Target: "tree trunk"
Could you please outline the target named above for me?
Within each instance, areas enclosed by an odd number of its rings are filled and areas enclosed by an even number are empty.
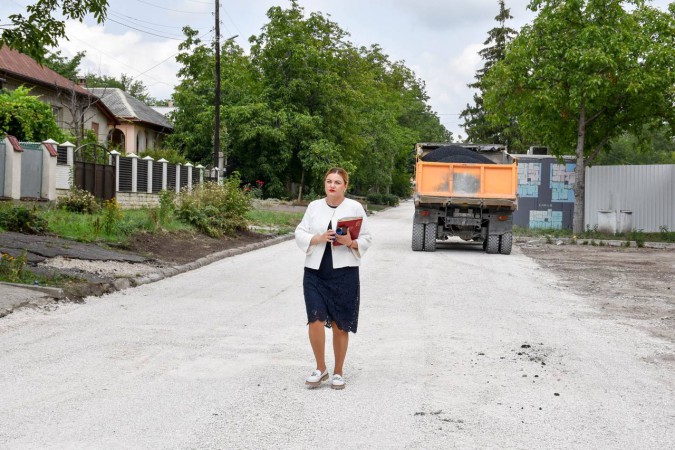
[[[585,205],[585,169],[584,148],[586,125],[586,113],[584,100],[580,106],[579,118],[578,135],[576,150],[576,160],[575,175],[574,194],[575,200],[573,218],[573,233],[578,234],[584,232],[585,219],[584,215]]]
[[[304,186],[304,167],[301,172],[301,177],[299,190],[298,199],[297,199],[299,203],[302,199],[302,193]]]

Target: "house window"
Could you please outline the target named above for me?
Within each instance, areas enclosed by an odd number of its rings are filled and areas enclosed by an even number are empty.
[[[63,112],[61,107],[56,106],[52,105],[52,112],[54,116],[54,118],[58,126],[61,128],[63,127]]]
[[[97,142],[98,141],[100,140],[99,135],[99,123],[95,122],[92,122],[91,127],[91,128],[93,132],[96,137]]]

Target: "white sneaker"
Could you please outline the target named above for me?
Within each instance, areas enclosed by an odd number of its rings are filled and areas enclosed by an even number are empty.
[[[312,372],[310,376],[306,378],[305,384],[312,387],[316,387],[320,385],[322,381],[326,381],[329,376],[327,367],[323,372],[317,369]]]
[[[334,374],[332,378],[331,384],[331,388],[337,390],[341,390],[345,388],[345,384],[344,380],[342,376],[338,374]]]

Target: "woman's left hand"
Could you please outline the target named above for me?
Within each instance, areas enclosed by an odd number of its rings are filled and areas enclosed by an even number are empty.
[[[336,241],[346,246],[350,246],[352,242],[352,240],[348,233],[344,235],[337,235],[336,233],[335,237]]]

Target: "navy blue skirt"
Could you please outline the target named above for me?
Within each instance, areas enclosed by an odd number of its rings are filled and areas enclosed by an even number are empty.
[[[305,267],[303,282],[303,287],[308,323],[319,320],[325,323],[326,327],[331,328],[333,321],[340,330],[356,333],[358,322],[360,294],[359,267],[348,267],[333,269],[331,244],[327,242],[320,266],[318,270]]]

